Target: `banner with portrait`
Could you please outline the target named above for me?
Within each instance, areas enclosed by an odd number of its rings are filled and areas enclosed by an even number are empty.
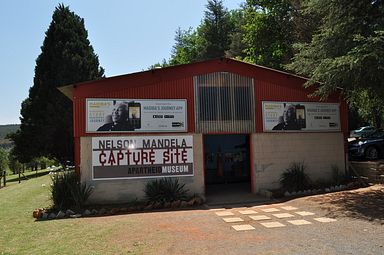
[[[175,100],[147,99],[86,99],[86,132],[90,133],[97,132],[102,132],[106,133],[115,132],[187,132],[186,100]]]
[[[275,102],[263,101],[263,130],[268,132],[301,131],[341,131],[339,103],[323,103],[301,102]]]

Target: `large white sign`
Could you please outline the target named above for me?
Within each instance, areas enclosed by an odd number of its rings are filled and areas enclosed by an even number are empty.
[[[193,167],[193,136],[145,136],[141,137],[128,136],[124,137],[92,137],[92,160],[93,180],[108,179],[121,179],[144,178],[179,176],[193,176],[194,172]]]
[[[86,130],[88,132],[170,132],[187,132],[186,100],[162,100],[110,99],[87,99],[86,102],[87,121]]]
[[[340,117],[339,104],[335,103],[314,103],[304,102],[306,103],[298,102],[269,102],[263,101],[263,127],[264,131],[314,131],[340,131]]]

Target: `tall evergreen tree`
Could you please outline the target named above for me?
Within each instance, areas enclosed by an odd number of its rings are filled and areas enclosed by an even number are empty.
[[[206,7],[207,9],[204,14],[204,17],[200,25],[195,29],[190,28],[187,30],[183,30],[179,28],[176,32],[175,40],[176,42],[172,50],[172,54],[168,64],[171,65],[184,64],[209,59],[225,56],[227,51],[231,49],[231,41],[235,28],[234,22],[237,22],[236,17],[241,17],[233,15],[223,6],[223,2],[220,0],[208,0]],[[229,55],[233,56],[232,51]]]
[[[314,13],[321,18],[320,27],[309,43],[296,45],[298,51],[294,58],[294,62],[287,67],[310,78],[306,85],[311,86],[317,82],[321,82],[316,94],[323,98],[325,98],[339,87],[344,88],[344,94],[355,108],[364,111],[366,116],[374,116],[371,120],[376,126],[381,126],[384,110],[384,36],[384,12],[383,1],[379,0],[368,1],[356,0],[342,0],[338,1],[328,0],[310,0],[306,11]]]
[[[202,23],[197,30],[200,37],[203,39],[202,44],[202,48],[198,57],[200,60],[207,59],[215,58],[224,56],[226,51],[230,49],[231,39],[231,35],[234,28],[234,24],[232,24],[230,14],[223,4],[222,0],[208,0],[207,6],[207,10],[205,12],[204,18]]]
[[[21,112],[21,126],[19,131],[12,136],[15,143],[14,153],[20,161],[25,162],[42,155],[54,157],[61,161],[73,160],[72,102],[56,89],[57,87],[74,83],[102,78],[105,71],[100,67],[98,58],[89,42],[87,32],[84,26],[84,20],[78,16],[67,7],[61,4],[54,11],[51,23],[46,33],[41,52],[36,61],[35,73],[33,85],[30,89],[28,98],[22,103]]]

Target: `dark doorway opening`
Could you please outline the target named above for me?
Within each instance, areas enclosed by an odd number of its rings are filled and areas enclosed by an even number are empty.
[[[206,189],[206,193],[208,196],[213,195],[221,195],[226,196],[230,194],[234,196],[237,194],[251,193],[250,158],[250,146],[249,135],[243,134],[232,134],[230,135],[205,135],[204,138],[205,179]]]

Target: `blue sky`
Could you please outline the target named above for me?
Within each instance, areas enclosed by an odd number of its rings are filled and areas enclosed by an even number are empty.
[[[187,29],[191,27],[196,28],[202,20],[207,0],[157,0],[125,1],[121,0],[101,1],[83,0],[79,1],[27,0],[14,0],[10,1],[3,1],[0,10],[0,73],[0,125],[7,124],[20,123],[20,104],[28,95],[28,91],[33,83],[35,60],[41,52],[40,48],[51,20],[54,9],[60,2],[70,6],[71,10],[84,19],[90,42],[99,58],[101,66],[105,68],[107,77],[145,70],[150,66],[170,57],[172,47],[174,43],[175,32],[178,28]],[[238,8],[246,0],[223,0],[224,4],[229,10]]]

